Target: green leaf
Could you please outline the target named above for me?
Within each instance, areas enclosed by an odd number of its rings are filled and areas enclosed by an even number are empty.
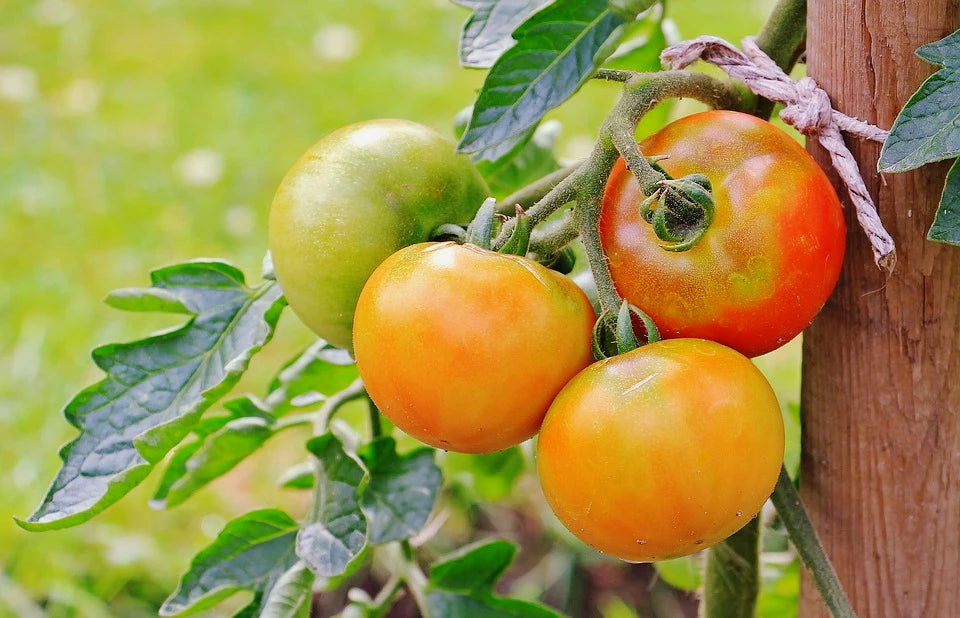
[[[495,596],[493,592],[494,585],[509,565],[515,552],[515,547],[505,540],[487,540],[463,548],[440,560],[431,567],[425,594],[429,617],[438,618],[559,618],[560,614],[537,603]]]
[[[628,22],[613,13],[605,0],[558,0],[546,8],[536,13],[514,32],[517,44],[504,53],[491,68],[475,104],[470,122],[458,146],[459,151],[480,153],[482,159],[495,160],[517,145],[518,137],[526,139],[546,112],[560,104],[577,91],[614,50]]]
[[[927,163],[960,156],[960,29],[941,40],[921,47],[915,52],[923,59],[942,68],[924,82],[899,113],[882,148],[878,164],[879,172],[901,172],[917,168]]]
[[[221,261],[190,262],[152,271],[152,288],[140,291],[127,290],[107,300],[123,307],[185,309],[194,316],[183,326],[131,343],[106,345],[94,350],[93,360],[107,375],[106,379],[80,392],[64,409],[66,420],[80,430],[80,435],[60,450],[63,465],[38,509],[26,520],[17,520],[20,526],[29,530],[64,528],[84,522],[129,492],[197,423],[203,411],[230,389],[244,371],[252,355],[270,339],[284,303],[279,286],[270,281],[254,289],[247,288],[241,271]]]
[[[471,491],[477,499],[485,501],[495,501],[504,499],[511,491],[516,481],[524,471],[525,464],[523,455],[517,446],[497,452],[477,455],[449,452],[445,454],[442,466],[445,478],[453,479]]]
[[[160,616],[171,616],[196,613],[209,608],[240,590],[254,591],[257,614],[268,605],[277,584],[282,585],[280,594],[288,598],[292,598],[291,578],[303,584],[298,559],[294,550],[296,535],[300,526],[284,512],[274,509],[266,509],[248,513],[228,523],[214,541],[194,558],[187,573],[183,575],[176,590],[160,607]]]
[[[957,159],[948,172],[942,197],[933,224],[928,233],[927,238],[932,241],[943,242],[960,246],[960,159]]]
[[[314,465],[310,462],[303,462],[287,469],[278,480],[278,485],[283,488],[296,489],[309,489],[313,487],[314,481]]]
[[[696,591],[701,587],[703,576],[702,554],[696,554],[673,559],[655,562],[654,566],[658,574],[662,579],[675,588],[692,592]]]
[[[361,493],[362,507],[369,525],[369,542],[378,544],[405,539],[418,533],[426,523],[433,509],[442,481],[440,470],[434,462],[434,450],[429,448],[419,449],[402,456],[397,454],[395,440],[390,437],[382,437],[370,443],[359,453],[369,472],[369,481]]]
[[[661,69],[660,53],[672,42],[668,38],[668,32],[674,31],[677,27],[669,20],[664,18],[663,5],[658,3],[630,27],[625,36],[626,40],[622,43],[603,65],[608,68],[646,72],[657,71]]]
[[[270,383],[267,394],[262,399],[250,394],[226,402],[224,406],[239,416],[267,415],[271,417],[279,417],[294,409],[309,407],[323,401],[327,395],[340,391],[352,382],[357,376],[355,365],[348,352],[331,346],[322,340],[318,340],[286,365]]]
[[[154,508],[171,508],[181,503],[206,484],[228,472],[244,459],[258,449],[274,434],[274,430],[265,419],[254,417],[245,417],[232,420],[205,440],[182,465],[182,474],[173,479],[170,468],[151,503]]]
[[[310,613],[311,588],[314,580],[314,575],[303,561],[298,561],[295,565],[285,572],[272,587],[266,597],[259,605],[252,603],[246,607],[259,610],[258,618],[308,618]]]
[[[352,561],[360,555],[367,542],[367,523],[359,503],[358,491],[366,479],[366,470],[346,452],[340,441],[331,433],[311,439],[306,446],[318,461],[321,499],[315,522],[302,529],[297,538],[296,551],[315,574],[324,577],[333,577],[345,572]]]
[[[465,22],[460,38],[459,59],[462,66],[472,68],[490,68],[503,52],[514,44],[513,31],[531,16],[551,1],[549,0],[453,0],[456,4],[473,10],[473,14]]]

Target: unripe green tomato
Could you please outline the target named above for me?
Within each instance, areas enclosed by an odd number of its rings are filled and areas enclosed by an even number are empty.
[[[269,241],[276,276],[292,309],[318,336],[341,348],[350,349],[352,324],[356,301],[367,278],[384,259],[401,247],[428,240],[431,232],[442,223],[469,222],[490,191],[468,158],[455,153],[453,143],[428,127],[410,121],[390,119],[361,122],[337,130],[317,142],[290,169],[279,186],[270,210]]]
[[[656,561],[687,555],[709,547],[737,531],[758,513],[776,485],[784,454],[784,426],[776,396],[762,373],[745,356],[721,344],[701,339],[674,339],[660,341],[590,365],[569,382],[557,396],[544,419],[537,443],[537,469],[545,497],[562,523],[579,539],[603,552],[628,561]]]
[[[527,258],[489,251],[473,245],[448,242],[419,244],[402,249],[383,262],[370,277],[358,302],[354,331],[354,347],[357,368],[372,400],[397,427],[427,444],[447,450],[470,453],[489,453],[507,448],[534,436],[555,396],[571,378],[592,361],[591,335],[596,316],[586,296],[570,279]]]

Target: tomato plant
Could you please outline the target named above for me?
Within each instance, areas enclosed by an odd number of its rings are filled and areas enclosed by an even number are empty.
[[[587,297],[571,280],[524,257],[495,253],[473,245],[448,242],[416,244],[396,252],[374,271],[359,297],[354,328],[354,349],[359,373],[372,400],[401,429],[429,445],[460,452],[481,453],[501,450],[534,436],[554,396],[574,374],[591,363],[591,331],[596,317]]]
[[[467,157],[455,154],[452,142],[425,126],[405,120],[372,120],[351,125],[332,132],[309,149],[286,174],[277,191],[270,211],[269,244],[276,274],[291,307],[304,322],[321,337],[338,346],[349,347],[354,306],[366,278],[381,261],[400,247],[427,240],[437,225],[469,221],[488,193],[487,186]]]
[[[562,523],[581,540],[605,553],[630,561],[662,560],[693,553],[719,542],[746,524],[760,509],[775,486],[784,453],[784,427],[776,396],[765,378],[746,357],[718,343],[697,339],[675,339],[662,341],[595,363],[578,375],[561,391],[547,413],[537,442],[537,468],[545,497]]]
[[[700,240],[689,250],[677,252],[667,250],[640,213],[640,202],[646,197],[622,159],[614,166],[605,192],[600,230],[613,279],[620,294],[652,316],[665,337],[700,337],[724,343],[751,357],[763,354],[783,345],[809,324],[826,301],[838,278],[845,248],[845,226],[839,200],[825,173],[797,142],[770,123],[744,113],[716,110],[687,116],[668,125],[639,145],[647,157],[665,156],[658,164],[675,178],[700,172],[710,179],[716,202],[713,220]]]

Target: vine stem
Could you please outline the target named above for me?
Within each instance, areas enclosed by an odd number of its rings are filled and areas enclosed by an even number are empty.
[[[827,606],[835,618],[857,618],[843,589],[835,570],[829,560],[802,503],[799,495],[785,468],[782,467],[771,499],[804,565],[811,571],[818,588]]]

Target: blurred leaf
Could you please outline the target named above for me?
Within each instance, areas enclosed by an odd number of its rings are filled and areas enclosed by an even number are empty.
[[[274,430],[265,419],[254,417],[245,417],[232,420],[201,443],[202,447],[194,450],[189,457],[175,468],[169,468],[151,503],[155,508],[170,508],[182,503],[196,491],[211,481],[223,475],[259,448],[274,434]],[[177,476],[174,471],[182,473]]]
[[[461,65],[470,68],[490,68],[503,52],[514,44],[512,32],[534,13],[552,0],[453,0],[455,4],[474,10],[465,23],[460,37],[459,56]]]
[[[660,561],[653,563],[658,575],[669,584],[675,588],[692,592],[700,588],[703,578],[703,564],[702,557],[698,554],[673,559]]]
[[[497,452],[477,455],[447,452],[442,465],[446,478],[453,479],[470,490],[478,500],[487,502],[502,500],[510,493],[517,479],[522,475],[525,465],[523,454],[517,446]]]
[[[108,374],[106,379],[82,391],[66,407],[64,413],[69,422],[82,431],[79,436],[60,450],[63,465],[40,506],[27,520],[17,520],[22,527],[31,530],[62,528],[82,523],[125,495],[191,430],[204,410],[229,390],[246,368],[250,358],[271,337],[284,302],[279,287],[271,281],[252,289],[245,287],[243,273],[223,261],[190,262],[152,271],[152,289],[119,291],[106,300],[122,307],[179,309],[180,305],[194,315],[185,325],[132,343],[105,345],[93,351],[94,362]]]
[[[318,479],[323,484],[319,493],[322,498],[315,521],[301,530],[297,538],[296,551],[315,574],[325,577],[337,576],[345,572],[352,561],[358,557],[367,544],[367,523],[359,504],[358,491],[367,476],[362,466],[345,451],[340,441],[331,432],[308,441],[307,447],[318,460],[319,470]]]
[[[314,481],[314,468],[312,462],[303,462],[287,469],[278,480],[278,485],[283,488],[294,489],[309,489],[313,487]]]
[[[559,614],[548,608],[532,602],[495,596],[493,592],[494,585],[509,565],[516,550],[515,545],[503,540],[486,540],[463,548],[441,559],[431,567],[426,590],[426,600],[430,616],[448,618],[559,618]]]
[[[252,604],[257,613],[266,608],[278,583],[282,586],[281,594],[290,600],[295,594],[291,580],[303,583],[299,561],[294,550],[296,535],[300,526],[284,512],[274,509],[265,509],[248,513],[228,523],[214,541],[194,558],[187,573],[183,575],[176,590],[161,606],[159,615],[170,616],[200,612],[241,590],[250,590],[256,595]],[[253,615],[248,605],[247,615]]]
[[[784,465],[791,477],[796,479],[799,471],[801,452],[801,433],[800,410],[799,402],[788,402],[785,407],[783,416],[785,429],[785,444]]]
[[[757,603],[756,616],[768,616],[780,618],[795,618],[798,614],[799,578],[798,560],[794,560],[783,567],[776,566],[770,573],[768,565],[764,565],[764,577]]]
[[[942,68],[924,82],[899,113],[881,150],[878,165],[879,172],[902,172],[919,167],[927,163],[960,156],[960,29],[945,38],[921,47],[916,52],[919,57]]]
[[[331,346],[322,340],[318,340],[286,365],[270,383],[266,396],[262,399],[250,394],[225,402],[224,406],[239,416],[268,415],[278,417],[293,409],[307,407],[323,401],[327,395],[341,390],[357,377],[354,361],[346,351]]]
[[[658,3],[640,19],[633,23],[625,35],[625,40],[602,66],[615,69],[630,70],[640,72],[652,72],[661,70],[660,53],[670,44],[664,26],[664,12],[662,4]]]
[[[434,450],[429,448],[419,449],[400,457],[396,451],[396,444],[393,438],[382,437],[370,443],[359,453],[369,472],[369,481],[362,491],[362,509],[368,520],[370,542],[376,544],[405,539],[418,533],[426,523],[435,503],[442,481],[440,470],[434,462]]]
[[[944,242],[955,245],[960,245],[960,159],[957,159],[949,170],[942,195],[941,201],[936,214],[935,219],[928,233],[927,238],[932,241]]]
[[[614,50],[623,33],[627,20],[613,13],[605,0],[558,0],[531,17],[515,31],[516,44],[504,53],[492,67],[479,94],[468,126],[457,148],[462,152],[478,153],[481,159],[495,160],[532,134],[533,129],[545,113],[571,97]]]

